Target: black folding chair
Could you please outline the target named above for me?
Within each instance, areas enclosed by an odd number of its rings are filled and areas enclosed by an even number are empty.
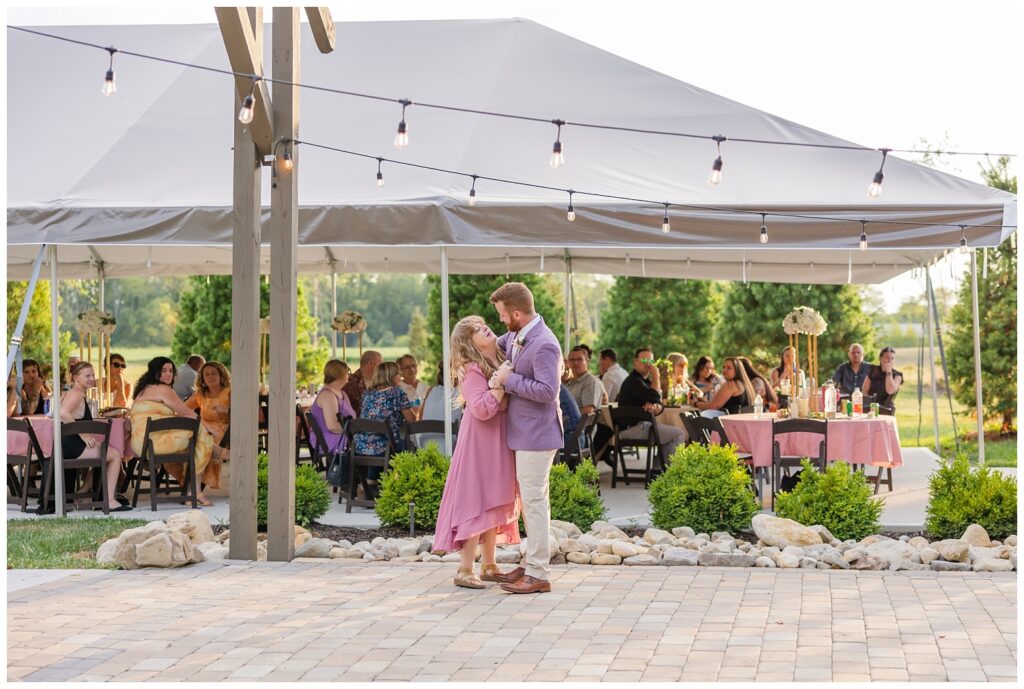
[[[196,441],[200,423],[199,418],[174,417],[158,419],[148,417],[142,447],[142,456],[139,461],[132,501],[133,508],[137,506],[142,480],[148,481],[152,511],[156,511],[158,502],[179,502],[183,500],[190,500],[192,509],[197,509],[197,480],[195,462]],[[156,455],[152,435],[169,431],[189,431],[186,448],[183,452],[161,455]],[[178,493],[169,484],[164,487],[159,486],[164,464],[179,463],[185,465],[185,472]]]
[[[818,470],[824,473],[827,463],[827,421],[810,419],[787,419],[783,420],[774,420],[772,426],[772,454],[771,481],[773,504],[774,497],[778,491],[783,471],[788,477],[790,468],[800,468],[802,459],[806,458],[812,460]],[[778,437],[793,433],[809,433],[821,436],[818,453],[815,457],[788,456],[782,455]]]
[[[389,468],[391,452],[392,451],[388,426],[384,421],[355,418],[350,420],[347,426],[348,442],[346,453],[348,460],[348,493],[339,490],[339,504],[344,497],[346,504],[346,513],[350,513],[353,506],[375,507],[375,499],[374,490],[369,486],[366,471],[369,467],[381,467],[383,474]],[[388,439],[383,455],[363,455],[356,452],[355,436],[360,433],[369,433],[382,434]],[[357,477],[364,493],[364,499],[356,498],[357,484]]]
[[[303,458],[300,451],[305,447],[309,452],[308,460],[315,465],[313,458],[313,447],[309,425],[300,404],[296,403],[295,407],[296,425],[295,458],[296,465],[300,464]]]
[[[572,469],[576,468],[584,458],[593,460],[592,448],[593,444],[592,434],[597,422],[598,413],[594,411],[584,415],[577,424],[573,434],[559,453],[558,461],[565,463]]]
[[[106,461],[111,425],[109,421],[91,420],[84,420],[61,425],[61,439],[85,434],[101,437],[99,448],[98,457],[85,458],[81,457],[72,459],[64,458],[62,462],[64,471],[83,469],[99,469],[101,487],[99,493],[102,500],[96,500],[93,491],[76,491],[76,480],[69,485],[67,481],[63,487],[65,503],[70,498],[77,508],[102,507],[105,514],[109,514],[108,488],[105,476]],[[51,487],[54,481],[54,467],[52,458],[46,463],[41,491],[44,513],[49,511],[49,504]]]
[[[329,466],[332,459],[328,444],[325,437],[324,431],[311,411],[305,411],[305,424],[309,430],[310,446],[310,455],[309,459],[312,465],[319,471],[326,471]]]
[[[37,492],[32,490],[31,478],[37,471],[42,472],[42,464],[46,459],[40,447],[38,439],[28,418],[7,418],[7,431],[26,434],[26,446],[25,454],[19,455],[11,454],[8,450],[7,459],[7,479],[9,491],[7,504],[19,504],[22,512],[27,512],[27,501],[31,492],[37,496]]]
[[[660,471],[664,470],[666,465],[654,416],[640,407],[628,407],[618,406],[610,410],[615,442],[614,450],[626,485],[630,482],[630,474],[641,474],[645,477],[644,486],[647,487],[656,471],[653,465],[656,456],[660,465]],[[627,467],[624,454],[628,448],[638,453],[641,448],[646,449],[646,463],[644,469],[631,469]],[[622,438],[621,433],[645,421],[650,424],[646,436],[641,438]],[[617,484],[617,467],[613,463],[612,482],[613,489]]]
[[[410,422],[405,422],[403,428],[403,436],[406,448],[411,449],[420,447],[417,436],[421,434],[440,434],[443,438],[445,431],[443,420],[430,419],[432,420],[422,420]]]

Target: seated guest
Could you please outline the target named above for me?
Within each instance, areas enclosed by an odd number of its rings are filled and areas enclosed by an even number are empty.
[[[219,446],[229,428],[231,403],[230,375],[225,366],[218,361],[205,362],[199,372],[195,393],[185,403],[186,408],[199,410],[202,424],[212,434],[214,442]],[[212,458],[200,478],[207,486],[215,489],[220,487],[221,465],[221,458]]]
[[[414,406],[417,413],[421,411],[419,407],[425,398],[430,386],[425,382],[417,378],[418,370],[418,362],[412,354],[405,354],[396,361],[399,367],[402,377],[399,385]]]
[[[569,442],[575,431],[581,419],[580,410],[570,391],[563,382],[560,386],[559,397],[560,410],[563,426],[563,446],[567,447]]]
[[[439,363],[434,385],[426,393],[422,407],[421,420],[437,420],[444,421],[445,417],[444,371],[443,363]],[[452,410],[451,417],[453,425],[461,420],[463,415],[463,407],[459,402],[461,395],[459,388],[454,380],[450,386],[451,393],[448,402]],[[443,434],[437,433],[425,433],[414,436],[417,447],[425,447],[428,443],[433,442],[437,444],[439,448],[444,449],[444,441]],[[455,437],[453,433],[453,449],[455,444]]]
[[[713,359],[709,356],[702,356],[697,361],[692,384],[696,388],[698,393],[709,399],[716,389],[723,384],[724,379],[716,373]]]
[[[709,417],[719,416],[726,413],[733,414],[738,413],[742,407],[751,405],[755,394],[751,383],[741,362],[736,357],[730,357],[725,360],[723,367],[725,382],[709,401],[697,400],[694,405],[702,411],[702,416]]]
[[[610,348],[601,350],[599,357],[599,363],[600,379],[607,394],[607,398],[609,402],[616,402],[622,383],[628,375],[624,368],[617,363],[617,356],[615,350]]]
[[[741,363],[746,374],[751,383],[755,395],[760,395],[763,401],[765,410],[773,410],[777,409],[778,399],[770,382],[762,373],[755,369],[751,361],[746,357],[736,357]]]
[[[377,369],[384,360],[380,352],[372,350],[366,350],[360,358],[360,369],[350,376],[348,383],[344,386],[344,391],[357,415],[361,414],[363,396],[369,387]]]
[[[900,389],[903,379],[903,374],[894,368],[895,350],[891,347],[884,347],[880,353],[878,366],[872,366],[868,375],[863,384],[862,391],[865,395],[870,394],[875,395],[875,401],[879,404],[880,412],[889,415],[895,415],[894,400]]]
[[[570,352],[567,359],[568,371],[572,377],[565,382],[565,386],[572,395],[577,405],[581,415],[597,412],[601,409],[604,390],[600,380],[589,371],[589,355],[585,346],[576,346]]]
[[[792,385],[794,362],[793,364],[794,351],[792,347],[786,346],[782,351],[779,366],[771,369],[770,375],[773,388],[780,389],[783,380],[788,380]],[[798,375],[803,373],[799,370]]]
[[[72,387],[63,397],[60,404],[60,416],[63,423],[93,419],[86,397],[87,391],[96,386],[96,377],[92,365],[87,362],[80,361],[71,368]],[[87,435],[65,436],[62,440],[62,456],[67,459],[86,458],[98,458],[101,447],[102,436]],[[106,453],[106,466],[107,496],[108,506],[111,511],[129,511],[133,508],[129,505],[121,505],[117,499],[116,488],[122,466],[122,453],[109,444]],[[73,487],[73,484],[65,484],[66,491]]]
[[[838,366],[832,377],[841,395],[850,395],[854,390],[862,388],[872,366],[864,361],[864,351],[862,345],[858,343],[853,343],[848,350],[848,361]]]
[[[355,452],[360,455],[383,455],[390,441],[394,453],[404,450],[403,433],[404,421],[416,421],[416,416],[404,391],[399,386],[400,374],[397,362],[381,362],[377,367],[369,388],[364,393],[359,418],[386,422],[389,432],[389,437],[379,433],[358,433],[354,434]],[[366,475],[373,486],[381,473],[381,467],[369,467]]]
[[[672,370],[670,375],[662,382],[663,392],[666,399],[671,395],[675,386],[689,387],[688,360],[683,354],[677,352],[673,352],[666,355],[666,359],[672,364]]]
[[[324,383],[309,410],[322,431],[329,455],[344,451],[347,445],[347,438],[344,433],[342,423],[337,416],[355,418],[357,415],[343,389],[350,379],[350,370],[347,364],[339,360],[333,359],[327,362],[324,369]]]
[[[131,445],[136,456],[142,456],[148,418],[160,419],[178,416],[190,419],[197,418],[196,412],[186,407],[174,390],[176,371],[173,361],[166,357],[156,357],[147,364],[147,369],[135,385],[129,417],[131,422]],[[195,469],[197,473],[197,502],[204,507],[214,504],[204,495],[200,480],[212,458],[224,459],[229,458],[228,450],[218,447],[211,433],[200,423],[195,440]],[[187,430],[165,431],[151,436],[156,454],[177,454],[186,451],[190,434]],[[180,484],[184,485],[186,468],[182,463],[169,463],[162,466]]]
[[[581,343],[573,347],[573,349],[581,349],[585,351],[587,356],[588,362],[592,357],[593,351],[591,346]]]
[[[40,373],[40,367],[37,361],[33,359],[24,359],[22,367],[23,384],[20,392],[21,400],[21,415],[40,415],[44,413],[44,400],[51,398],[51,392],[47,387]]]
[[[618,400],[619,407],[638,407],[655,415],[660,414],[664,409],[661,400],[659,371],[654,365],[655,358],[650,347],[642,347],[636,350],[633,369],[623,381]],[[657,431],[666,462],[670,459],[675,450],[685,439],[684,431],[672,425],[657,423]],[[642,439],[647,437],[650,429],[650,422],[644,421],[620,432],[620,437],[630,439]]]
[[[127,367],[124,357],[118,353],[113,353],[109,355],[110,389],[112,395],[110,407],[126,408],[130,405],[131,393],[131,383],[125,380],[123,374]]]
[[[186,400],[191,397],[195,390],[198,372],[205,362],[204,357],[192,353],[177,371],[174,386],[174,391],[182,401]]]
[[[62,391],[70,390],[73,383],[70,372],[74,365],[81,361],[80,357],[76,355],[70,355],[67,364],[67,368],[61,371],[63,382]]]

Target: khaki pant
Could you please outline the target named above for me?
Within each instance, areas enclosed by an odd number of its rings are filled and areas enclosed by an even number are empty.
[[[526,574],[538,579],[549,579],[550,546],[550,520],[549,473],[557,450],[533,451],[516,450],[515,454],[517,479],[522,503],[524,520],[527,533]]]

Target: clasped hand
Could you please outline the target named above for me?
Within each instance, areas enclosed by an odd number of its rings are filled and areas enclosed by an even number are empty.
[[[506,361],[493,373],[489,381],[489,388],[499,388],[505,384],[509,375],[512,371],[512,362]]]

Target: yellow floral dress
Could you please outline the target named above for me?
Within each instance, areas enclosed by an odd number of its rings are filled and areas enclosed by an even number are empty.
[[[202,424],[211,432],[215,444],[219,444],[228,430],[230,422],[231,393],[230,388],[224,388],[216,397],[209,397],[201,393],[197,392],[184,403],[188,408],[199,410]],[[221,461],[214,457],[202,475],[204,483],[211,488],[220,488]]]
[[[129,412],[132,427],[131,440],[132,449],[136,456],[141,457],[148,418],[159,419],[177,416],[164,402],[136,399]],[[187,448],[189,432],[185,431],[165,431],[151,436],[156,455],[183,453]],[[205,481],[205,471],[210,462],[215,444],[212,435],[200,424],[196,440],[195,466],[197,475]],[[164,465],[170,475],[180,483],[184,480],[185,464],[170,463]]]

